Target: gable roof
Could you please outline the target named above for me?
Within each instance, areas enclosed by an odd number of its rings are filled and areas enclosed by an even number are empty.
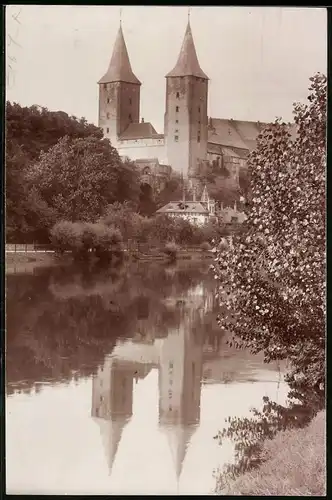
[[[260,133],[268,124],[261,122],[245,121],[241,120],[225,119],[209,118],[208,143],[208,150],[214,151],[213,145],[218,145],[230,148],[243,149],[249,151],[255,150],[257,138]],[[289,131],[293,140],[296,135],[296,124],[289,124]]]
[[[182,45],[178,59],[176,64],[172,71],[170,71],[165,77],[172,77],[193,76],[201,78],[208,80],[207,76],[200,67],[198,60],[194,42],[191,29],[190,22],[188,21],[187,27]]]
[[[142,122],[140,123],[130,123],[129,125],[120,136],[120,140],[140,139],[149,138],[164,138],[164,134],[158,134],[150,122]]]
[[[132,70],[124,37],[121,25],[119,29],[114,46],[112,55],[108,70],[104,76],[99,80],[99,84],[105,83],[118,82],[123,82],[136,84],[141,85],[141,83],[138,79],[134,74]]]
[[[196,214],[209,215],[208,209],[204,207],[202,203],[198,201],[175,201],[167,204],[155,212],[161,214],[161,213],[165,214],[169,213],[178,214]]]

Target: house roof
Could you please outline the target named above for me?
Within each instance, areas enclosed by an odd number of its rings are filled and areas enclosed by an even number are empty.
[[[208,150],[212,152],[217,152],[215,149],[215,145],[219,145],[228,148],[244,149],[250,152],[255,148],[258,135],[268,124],[266,123],[240,120],[209,118],[208,145]],[[289,124],[289,131],[293,139],[296,137],[296,124]]]
[[[204,73],[200,67],[198,60],[194,42],[191,29],[190,22],[188,21],[187,27],[182,45],[178,59],[176,64],[172,71],[170,71],[165,77],[172,77],[193,76],[201,78],[208,80],[208,76]]]
[[[233,157],[240,158],[240,155],[238,154],[233,150],[229,148],[223,146],[219,144],[209,143],[208,142],[207,152],[227,156]]]
[[[159,209],[156,213],[163,214],[171,213],[184,214],[195,214],[200,215],[198,214],[208,215],[209,211],[205,208],[201,202],[197,201],[175,201],[167,204]]]
[[[141,83],[138,79],[134,74],[132,70],[124,37],[121,25],[119,29],[114,46],[112,55],[109,67],[105,75],[100,79],[98,83],[100,84],[104,83],[119,82],[133,83],[134,84],[141,85]]]
[[[142,122],[140,123],[130,123],[129,125],[120,136],[120,140],[144,139],[149,138],[164,138],[164,134],[158,134],[150,122]]]

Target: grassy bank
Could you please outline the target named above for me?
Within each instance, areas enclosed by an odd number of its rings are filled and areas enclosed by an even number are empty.
[[[326,464],[325,460],[326,440],[325,436],[326,424],[325,411],[319,413],[311,423],[304,429],[280,432],[274,439],[266,442],[263,449],[263,456],[266,460],[258,469],[237,478],[222,494],[231,495],[264,496],[321,496],[326,495]]]

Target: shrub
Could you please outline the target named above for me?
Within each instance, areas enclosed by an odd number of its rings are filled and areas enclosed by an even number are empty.
[[[204,251],[209,251],[211,248],[211,246],[209,242],[206,241],[202,243],[201,246],[201,250]]]
[[[178,249],[178,247],[175,242],[170,242],[166,244],[164,248],[164,253],[168,256],[171,261],[175,261],[177,257]]]
[[[61,254],[68,250],[73,251],[77,251],[81,250],[83,245],[82,234],[82,224],[78,223],[74,223],[67,221],[60,221],[54,225],[50,232],[51,242]]]
[[[122,242],[122,236],[119,230],[105,225],[101,223],[72,223],[67,221],[63,221],[56,224],[51,231],[51,240],[56,249],[61,253],[67,250],[71,251],[76,260],[84,260],[94,255],[99,259],[103,259],[121,255],[123,251]]]

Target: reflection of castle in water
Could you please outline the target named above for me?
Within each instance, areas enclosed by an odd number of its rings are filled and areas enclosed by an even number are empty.
[[[124,428],[132,416],[134,379],[144,378],[153,369],[158,369],[159,389],[159,426],[167,438],[172,456],[177,480],[179,480],[188,445],[200,420],[200,404],[204,340],[201,325],[205,314],[212,308],[213,297],[202,287],[196,287],[183,295],[165,300],[166,307],[172,310],[179,309],[181,319],[177,327],[170,328],[164,338],[160,338],[157,331],[141,342],[130,340],[117,344],[111,356],[106,357],[104,364],[93,378],[92,415],[99,424],[107,456],[110,473],[112,468]],[[143,326],[148,326],[148,315],[138,314],[138,328],[140,334]]]

